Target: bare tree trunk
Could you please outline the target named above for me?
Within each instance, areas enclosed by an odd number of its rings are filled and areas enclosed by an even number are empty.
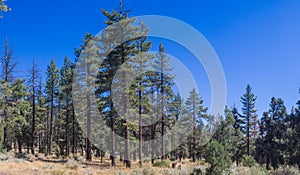
[[[50,126],[49,137],[49,142],[48,153],[51,154],[52,154],[52,148],[53,132],[53,122],[54,106],[54,92],[52,92],[51,106],[50,117],[49,128]],[[52,91],[54,91],[53,89]]]
[[[31,141],[32,139],[31,153],[34,154],[35,152],[35,118],[36,114],[35,103],[35,92],[34,79],[33,77],[32,84],[32,89],[33,93],[32,98],[32,134],[31,138],[32,136]]]
[[[111,164],[112,166],[116,166],[115,157],[115,120],[113,112],[113,103],[111,103],[111,120],[112,118],[111,125],[112,134],[111,139],[112,144],[111,151],[111,157],[110,155],[111,160]]]
[[[162,102],[161,106],[162,118],[162,128],[161,132],[162,140],[162,152],[161,159],[165,159],[165,135],[164,137],[165,133],[165,120],[164,105],[164,76],[162,71],[161,73],[161,98]],[[163,71],[163,68],[160,69]]]
[[[141,79],[139,83],[140,88],[139,93],[139,164],[141,165],[143,164],[142,155],[142,104],[141,104],[142,99],[141,84],[142,86]]]
[[[41,139],[42,137],[42,133],[39,133],[38,140],[38,149],[40,154],[42,151],[42,143]]]
[[[87,90],[86,94],[87,94],[86,98],[87,102],[86,110],[87,120],[87,130],[86,147],[86,160],[91,161],[92,161],[91,148],[92,144],[91,143],[90,137],[91,139],[91,109],[90,94],[89,90]],[[87,79],[87,85],[88,89],[90,87],[90,82],[88,77]],[[87,76],[89,76],[90,75],[89,68],[87,70]]]
[[[66,119],[65,123],[66,121],[65,128],[66,131],[65,132],[66,148],[65,156],[68,156],[70,153],[70,148],[69,133],[69,115],[70,117],[69,103],[67,99],[66,108],[67,108],[66,113]]]
[[[75,147],[76,149],[75,140],[75,112],[73,104],[74,105],[73,103],[72,106],[72,152],[74,156],[75,154],[75,149],[76,151]]]
[[[32,129],[31,142],[32,140],[31,145],[32,143],[31,148],[31,153],[34,154],[35,152],[35,137],[36,133],[35,129],[36,121],[36,108],[35,99],[36,101],[35,87],[37,72],[36,63],[35,65],[34,59],[32,62],[31,77],[32,94]]]

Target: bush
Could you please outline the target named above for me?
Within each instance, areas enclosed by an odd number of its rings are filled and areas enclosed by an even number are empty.
[[[270,175],[299,175],[300,173],[299,169],[295,167],[281,167],[277,169],[270,172]]]
[[[170,161],[176,161],[176,157],[172,156],[170,157]]]
[[[56,158],[59,158],[61,154],[61,151],[59,146],[56,146],[55,152]]]
[[[65,172],[62,170],[54,170],[50,172],[54,175],[63,175]]]
[[[268,174],[267,170],[260,166],[252,166],[254,167],[249,168],[251,167],[235,167],[227,171],[223,174],[238,175],[268,175]]]
[[[189,175],[194,173],[194,168],[192,167],[185,167],[180,170],[176,169],[168,169],[164,170],[162,174],[167,175]]]
[[[5,154],[0,154],[0,161],[5,161],[9,159],[9,157]]]
[[[252,167],[256,165],[257,163],[255,159],[251,156],[249,156],[245,155],[244,157],[243,155],[242,162],[243,166],[248,167]]]
[[[208,174],[213,175],[219,175],[223,173],[223,171],[230,167],[231,161],[226,152],[223,146],[217,142],[216,141],[212,141],[208,146],[206,150],[205,158],[206,160],[210,165],[210,166],[207,170]]]
[[[66,167],[70,169],[77,169],[79,166],[78,162],[77,162],[74,160],[68,159],[68,161],[66,163]]]
[[[153,168],[144,168],[143,171],[143,173],[141,174],[146,175],[156,175],[157,174]]]
[[[167,168],[171,167],[170,166],[170,162],[166,160],[160,160],[162,161],[158,161],[153,164],[154,167]]]
[[[15,158],[15,155],[11,152],[7,153],[4,153],[6,154],[0,153],[0,162],[11,162],[20,163],[24,163],[25,161],[26,160],[22,159]]]
[[[80,163],[83,163],[85,161],[84,157],[75,155],[73,156],[74,160],[75,160]]]
[[[30,162],[32,162],[36,160],[36,157],[35,156],[31,154],[27,154],[26,156],[25,154],[25,159]]]

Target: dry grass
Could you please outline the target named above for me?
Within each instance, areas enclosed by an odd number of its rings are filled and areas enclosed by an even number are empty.
[[[114,172],[110,167],[88,166],[82,165],[78,163],[73,161],[69,161],[66,163],[48,163],[40,161],[29,162],[27,161],[18,162],[18,161],[13,162],[7,161],[1,161],[0,164],[0,174],[3,175],[21,175],[19,174],[26,175],[99,175],[114,174]]]
[[[45,162],[38,160],[32,162],[26,161],[0,161],[0,175],[20,175],[18,174],[26,175],[113,175],[118,174],[123,175],[127,174],[144,175],[160,175],[168,173],[176,172],[177,170],[169,168],[152,167],[151,163],[144,163],[141,168],[137,162],[132,162],[132,169],[125,168],[125,165],[121,162],[117,161],[117,166],[113,168],[109,166],[110,164],[109,160],[105,160],[102,164],[97,160],[93,161],[93,163],[98,163],[95,165],[88,165],[82,164],[74,160],[69,160],[65,163],[53,163]],[[183,169],[178,171],[180,175],[187,170],[191,171],[186,163],[182,168]]]
[[[33,159],[33,158],[29,161],[25,159],[17,159],[10,155],[6,156],[0,154],[0,175],[20,175],[18,174],[27,175],[128,175],[179,175],[192,174],[195,169],[201,169],[202,173],[205,174],[205,169],[210,166],[203,161],[201,161],[194,163],[186,160],[179,162],[175,169],[167,168],[153,167],[150,162],[144,163],[142,167],[136,162],[132,162],[132,169],[125,168],[125,165],[121,162],[117,161],[117,167],[110,167],[110,160],[106,159],[101,164],[99,160],[95,160],[91,163],[86,163],[70,158],[65,162],[61,163],[45,162],[38,159]],[[299,174],[298,168],[281,168],[275,171],[266,172],[263,168],[258,165],[250,168],[244,167],[237,167],[233,166],[226,172],[223,174],[252,175],[265,175],[269,174],[280,175],[293,175]]]

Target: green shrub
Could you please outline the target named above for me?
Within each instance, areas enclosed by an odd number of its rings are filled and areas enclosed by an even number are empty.
[[[162,161],[158,161],[153,164],[154,167],[167,168],[171,167],[170,166],[170,162],[166,160],[160,160]]]
[[[194,168],[191,166],[187,167],[183,167],[183,168],[179,170],[177,169],[165,169],[162,174],[165,175],[189,175],[194,173]]]
[[[176,161],[176,157],[172,156],[170,157],[170,161]]]
[[[54,175],[63,175],[65,172],[63,170],[59,170],[57,169],[50,172]]]
[[[231,163],[231,161],[226,152],[223,146],[216,141],[212,141],[208,146],[206,150],[205,158],[206,160],[210,165],[209,169],[208,167],[207,170],[208,174],[213,175],[219,175],[223,173],[224,171],[225,170],[230,167]]]
[[[245,155],[244,157],[243,155],[242,162],[243,166],[248,167],[252,167],[256,165],[257,163],[255,159],[251,156],[249,156]]]
[[[56,146],[55,152],[56,158],[59,158],[61,154],[61,151],[59,146]]]
[[[144,168],[143,171],[143,173],[141,174],[146,175],[156,175],[157,174],[153,168]]]

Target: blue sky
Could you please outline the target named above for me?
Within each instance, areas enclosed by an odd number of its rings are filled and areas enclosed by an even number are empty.
[[[125,0],[125,9],[133,9],[131,16],[148,15],[166,15],[184,21],[197,29],[205,36],[214,48],[219,57],[224,69],[227,82],[227,103],[230,107],[235,103],[240,109],[240,97],[244,92],[247,84],[251,84],[253,91],[258,97],[256,104],[259,114],[268,109],[271,97],[283,98],[289,111],[300,97],[298,90],[300,86],[300,74],[299,70],[300,60],[300,1],[296,0],[218,0],[197,0],[175,1],[165,0],[161,1],[155,0]],[[30,0],[24,1],[8,0],[7,4],[12,8],[11,12],[5,14],[4,18],[0,20],[0,42],[2,46],[6,35],[14,48],[16,57],[19,62],[19,69],[26,74],[34,57],[43,73],[51,58],[55,58],[56,62],[61,65],[65,56],[73,58],[74,48],[79,46],[85,33],[89,32],[95,34],[102,30],[104,17],[101,13],[101,8],[109,10],[118,8],[118,0],[79,0],[75,1],[67,0],[38,1]],[[198,78],[200,93],[208,107],[210,103],[210,85],[202,66],[195,67],[191,61],[193,56],[183,50],[178,50],[176,44],[166,41],[166,48],[169,53],[178,57],[193,71]],[[153,44],[156,48],[158,43]]]

